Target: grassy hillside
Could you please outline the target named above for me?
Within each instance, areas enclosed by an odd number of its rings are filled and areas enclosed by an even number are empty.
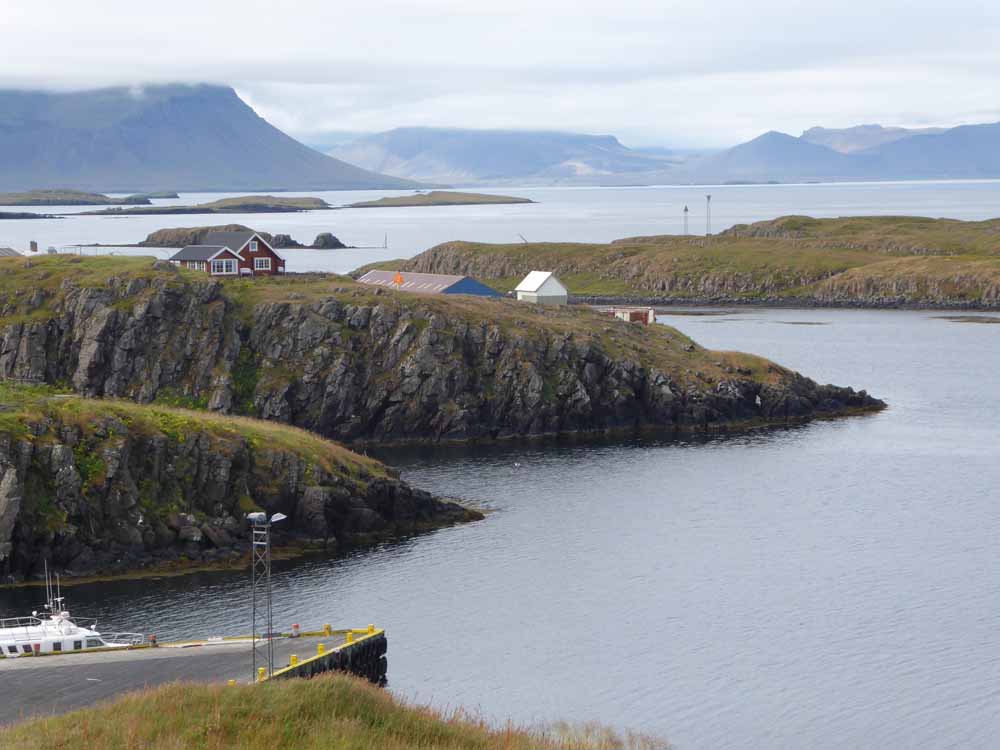
[[[393,260],[376,266],[426,272],[469,274],[502,291],[510,290],[530,269],[554,270],[573,294],[583,296],[613,296],[657,300],[778,301],[799,299],[838,304],[938,304],[946,306],[1000,306],[1000,220],[968,222],[907,217],[867,217],[828,219],[790,216],[751,225],[739,225],[714,237],[660,236],[627,238],[606,244],[546,243],[499,245],[462,242],[444,243],[402,264]]]
[[[620,735],[595,727],[573,728],[561,727],[535,732],[508,726],[496,729],[456,709],[448,714],[405,704],[383,690],[344,675],[329,675],[307,680],[277,682],[254,686],[236,686],[179,684],[132,694],[105,705],[50,718],[32,720],[0,730],[0,747],[24,750],[51,750],[55,748],[80,748],[164,750],[207,750],[237,748],[244,750],[507,750],[654,750],[668,747],[665,742],[639,735]]]
[[[396,314],[442,315],[475,324],[490,323],[525,336],[540,338],[550,334],[576,336],[582,341],[593,341],[606,351],[665,371],[676,372],[680,382],[724,379],[730,370],[738,368],[770,382],[777,382],[784,370],[761,358],[736,352],[718,353],[697,346],[691,339],[667,325],[646,329],[616,321],[583,308],[542,308],[506,299],[488,299],[458,295],[427,295],[398,293],[357,283],[351,279],[326,273],[250,279],[230,279],[222,282],[227,297],[237,304],[241,316],[249,322],[258,306],[269,304],[297,305],[333,299],[352,306],[377,305]],[[165,282],[179,289],[206,280],[202,273],[153,264],[152,258],[113,256],[46,256],[33,259],[0,258],[0,329],[13,323],[50,319],[64,284],[70,279],[75,287],[99,288],[107,285],[110,278]],[[131,302],[141,302],[141,295]]]
[[[0,381],[0,433],[31,442],[44,443],[58,437],[53,431],[71,426],[80,430],[81,446],[104,441],[108,436],[102,432],[109,420],[117,420],[126,425],[130,434],[183,441],[188,437],[217,438],[224,441],[235,438],[245,440],[252,447],[294,454],[329,473],[348,479],[353,484],[363,478],[383,478],[389,475],[385,465],[307,431],[279,423],[218,414],[195,408],[191,409],[163,403],[174,399],[162,397],[159,403],[144,405],[122,400],[84,398],[54,387]],[[188,403],[184,398],[177,398],[175,403]]]
[[[426,193],[417,193],[412,195],[389,197],[368,201],[349,204],[350,208],[408,207],[427,206],[491,205],[500,204],[515,204],[534,203],[530,199],[510,196],[450,191],[433,191]]]

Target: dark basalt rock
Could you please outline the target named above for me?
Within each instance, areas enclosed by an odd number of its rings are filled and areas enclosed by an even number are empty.
[[[480,514],[416,489],[392,476],[339,474],[292,451],[262,446],[236,432],[220,434],[187,430],[184,435],[170,438],[127,426],[117,419],[103,417],[83,430],[78,425],[49,422],[35,425],[35,437],[20,437],[0,431],[0,575],[11,581],[39,574],[45,561],[52,569],[75,575],[118,572],[186,558],[196,565],[244,552],[248,548],[247,508],[285,513],[290,519],[280,531],[280,541],[305,540],[324,543],[329,549],[479,518]]]
[[[399,305],[392,295],[334,298],[310,302],[290,291],[288,300],[238,309],[219,282],[171,283],[162,279],[112,278],[104,288],[64,287],[55,298],[36,301],[53,309],[51,320],[27,318],[0,328],[0,377],[71,385],[80,395],[121,397],[148,403],[166,391],[197,399],[215,411],[243,414],[293,424],[343,441],[380,441],[481,439],[646,427],[673,429],[711,429],[749,420],[771,422],[879,408],[882,402],[848,388],[825,386],[775,366],[766,383],[734,368],[716,383],[684,378],[681,365],[667,372],[622,354],[613,355],[592,338],[575,337],[545,326],[541,310],[537,327],[443,312],[433,306]]]

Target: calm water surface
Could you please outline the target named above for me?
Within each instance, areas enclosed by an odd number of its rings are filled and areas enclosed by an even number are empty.
[[[159,228],[241,223],[262,231],[290,234],[301,242],[310,243],[318,233],[329,231],[357,249],[332,251],[284,251],[289,271],[319,270],[345,272],[377,260],[410,257],[434,245],[451,240],[516,243],[522,240],[600,242],[631,236],[683,232],[682,208],[690,206],[690,232],[705,233],[705,193],[712,193],[713,232],[738,223],[768,219],[787,214],[805,214],[819,217],[878,214],[983,219],[1000,216],[1000,181],[956,181],[790,185],[605,188],[485,188],[481,191],[530,197],[538,203],[519,205],[326,210],[293,214],[147,216],[143,217],[79,216],[62,219],[0,222],[0,245],[26,250],[30,240],[37,240],[42,248],[98,243],[108,245],[137,243]],[[335,191],[287,195],[317,195],[335,206],[406,192],[395,191]],[[183,194],[180,199],[155,201],[161,205],[201,203],[225,196],[221,194]],[[94,207],[45,207],[8,209],[41,213],[78,213]],[[169,257],[170,251],[135,250],[123,252]]]
[[[344,559],[278,566],[275,597],[279,623],[378,623],[390,633],[390,688],[406,696],[444,706],[466,705],[500,721],[597,720],[661,734],[681,748],[993,748],[1000,729],[1000,502],[1000,389],[1000,325],[951,322],[923,312],[748,310],[717,315],[663,317],[707,346],[758,352],[824,381],[861,386],[890,402],[892,408],[878,415],[708,440],[554,443],[488,448],[407,450],[385,454],[413,484],[493,509],[484,522],[428,534]],[[213,574],[150,582],[79,587],[70,592],[77,609],[98,615],[116,627],[158,632],[161,638],[245,629],[248,618],[245,575]],[[2,591],[0,609],[25,607],[36,596]]]

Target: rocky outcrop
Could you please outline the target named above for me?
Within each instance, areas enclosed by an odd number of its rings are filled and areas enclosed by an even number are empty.
[[[206,235],[213,232],[255,231],[243,225],[231,224],[217,226],[162,229],[149,234],[139,245],[143,247],[166,248],[175,248],[202,244]],[[348,247],[330,232],[319,233],[311,246],[303,245],[287,234],[272,234],[265,232],[257,233],[276,249],[287,248],[340,249]]]
[[[709,429],[749,421],[777,421],[879,407],[881,402],[851,389],[820,385],[758,358],[706,351],[668,327],[641,328],[580,309],[545,309],[508,301],[464,300],[393,293],[360,285],[332,286],[329,278],[262,280],[255,298],[231,299],[221,283],[185,281],[167,271],[156,277],[116,277],[99,287],[77,287],[69,280],[53,294],[27,293],[7,306],[8,323],[0,326],[0,376],[70,385],[83,395],[124,397],[145,403],[168,397],[195,406],[289,423],[345,441],[489,439],[586,431],[636,428]]]
[[[278,543],[307,539],[334,548],[477,518],[478,514],[409,486],[380,464],[355,456],[331,444],[315,446],[303,438],[310,450],[282,447],[241,423],[223,425],[203,424],[185,413],[157,412],[154,420],[129,412],[103,414],[99,412],[81,424],[71,413],[64,417],[51,412],[27,421],[28,431],[21,434],[0,430],[0,573],[15,580],[39,574],[43,563],[71,575],[115,572],[183,560],[195,565],[239,556],[247,550],[246,512],[256,510],[285,513],[290,519],[276,529]]]

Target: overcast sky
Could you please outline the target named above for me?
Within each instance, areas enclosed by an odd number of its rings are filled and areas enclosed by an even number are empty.
[[[628,145],[727,146],[773,129],[797,134],[811,125],[844,126],[866,122],[915,126],[1000,121],[1000,2],[871,0],[830,3],[783,0],[718,0],[714,2],[609,0],[433,0],[413,3],[396,0],[175,0],[145,4],[131,0],[0,0],[0,87],[75,89],[150,82],[213,82],[233,85],[244,99],[277,126],[299,136],[330,130],[370,131],[408,125],[558,129],[619,135]]]

